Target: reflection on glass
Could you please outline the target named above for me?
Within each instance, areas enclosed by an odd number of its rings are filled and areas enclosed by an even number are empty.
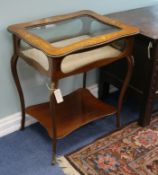
[[[120,30],[120,29],[114,26],[108,25],[110,24],[105,24],[99,21],[98,20],[88,16],[81,16],[83,17],[79,17],[71,19],[70,19],[52,24],[44,25],[46,26],[41,26],[33,28],[27,28],[28,31],[37,35],[41,37],[51,43],[53,43],[62,40],[78,37],[76,38],[81,38],[76,40],[77,39],[72,40],[71,44],[75,42],[76,42],[87,39],[87,38],[99,35],[110,33]],[[67,42],[64,46],[69,44],[69,42]],[[57,43],[55,47],[59,47]]]

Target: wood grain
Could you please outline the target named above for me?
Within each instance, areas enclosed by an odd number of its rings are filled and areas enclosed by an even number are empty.
[[[90,93],[87,89],[78,89],[78,90],[64,97],[64,102],[59,104],[56,104],[56,116],[54,116],[56,119],[56,126],[57,132],[56,130],[57,135],[56,136],[57,138],[61,138],[67,135],[76,129],[88,123],[97,119],[111,115],[116,113],[116,108],[110,105],[104,103],[98,100],[92,95]],[[26,108],[26,113],[32,116],[38,120],[46,129],[51,137],[52,137],[52,117],[50,112],[49,103],[43,103]]]
[[[79,50],[111,42],[117,39],[119,39],[125,37],[134,35],[138,33],[140,33],[139,32],[138,28],[131,26],[125,24],[117,20],[112,19],[98,14],[92,11],[88,11],[84,10],[86,11],[81,11],[65,15],[50,17],[43,19],[37,20],[30,22],[17,24],[9,26],[8,29],[9,31],[18,37],[22,39],[33,47],[38,49],[44,52],[47,56],[54,57],[60,57],[64,55],[68,54],[77,50]],[[95,36],[85,40],[77,42],[61,48],[58,48],[53,46],[48,42],[40,37],[26,30],[26,28],[31,27],[35,27],[50,24],[61,21],[74,18],[76,17],[80,17],[82,16],[89,16],[100,21],[101,22],[105,24],[107,24],[120,28],[121,30],[112,33],[99,35],[100,36]]]

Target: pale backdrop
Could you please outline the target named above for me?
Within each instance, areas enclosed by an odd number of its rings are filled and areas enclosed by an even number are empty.
[[[151,5],[156,3],[158,0],[96,0],[0,0],[0,118],[13,114],[20,111],[19,99],[12,78],[10,70],[10,58],[12,54],[12,43],[11,36],[6,30],[7,26],[14,23],[22,22],[44,17],[65,13],[83,9],[91,9],[103,14],[130,9]],[[24,86],[27,105],[28,104],[45,101],[48,96],[47,90],[45,84],[46,78],[40,76],[28,66],[21,61],[19,64],[19,69],[23,86]],[[81,86],[81,76],[71,77],[60,82],[60,87],[63,93],[67,93],[80,86]],[[97,71],[91,71],[88,75],[88,85],[92,85],[97,83]]]

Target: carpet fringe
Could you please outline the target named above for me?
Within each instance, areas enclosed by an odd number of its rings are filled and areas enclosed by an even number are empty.
[[[59,166],[63,171],[65,175],[80,175],[80,174],[77,170],[76,171],[73,167],[63,155],[62,157],[58,157],[57,160]]]

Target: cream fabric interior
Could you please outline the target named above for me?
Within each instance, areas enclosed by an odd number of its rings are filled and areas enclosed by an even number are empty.
[[[106,46],[96,49],[94,49],[90,51],[85,52],[76,54],[73,54],[66,56],[62,62],[61,67],[62,72],[64,73],[68,73],[80,68],[89,64],[95,62],[99,60],[103,60],[109,58],[115,57],[119,55],[120,53],[120,51],[110,46]]]
[[[61,64],[61,71],[64,73],[68,73],[80,68],[89,64],[98,61],[96,60],[101,60],[118,56],[120,53],[120,51],[116,49],[111,46],[106,46],[80,53],[74,54],[69,55],[64,58]],[[31,59],[39,64],[47,71],[49,70],[49,64],[47,56],[41,51],[37,49],[33,48],[34,49],[29,49],[22,51],[22,54],[26,57],[27,57]],[[55,47],[63,47],[69,44],[80,41],[90,37],[87,35],[82,35],[84,36],[74,37],[76,38],[67,39],[60,41],[52,43]]]
[[[20,52],[26,57],[27,57],[33,61],[38,63],[38,65],[39,63],[41,67],[42,66],[47,72],[49,69],[49,64],[47,56],[41,51],[37,49],[33,48],[35,49],[30,49]]]
[[[33,48],[34,49],[28,49],[21,52],[25,57],[27,57],[33,61],[38,62],[38,64],[40,64],[47,72],[49,69],[49,64],[47,56],[41,51],[37,49]],[[82,36],[76,37],[68,39],[67,39],[60,41],[52,43],[52,45],[54,45],[56,47],[63,47],[70,44],[80,41],[84,39],[90,38],[89,37],[88,35],[84,35]]]

